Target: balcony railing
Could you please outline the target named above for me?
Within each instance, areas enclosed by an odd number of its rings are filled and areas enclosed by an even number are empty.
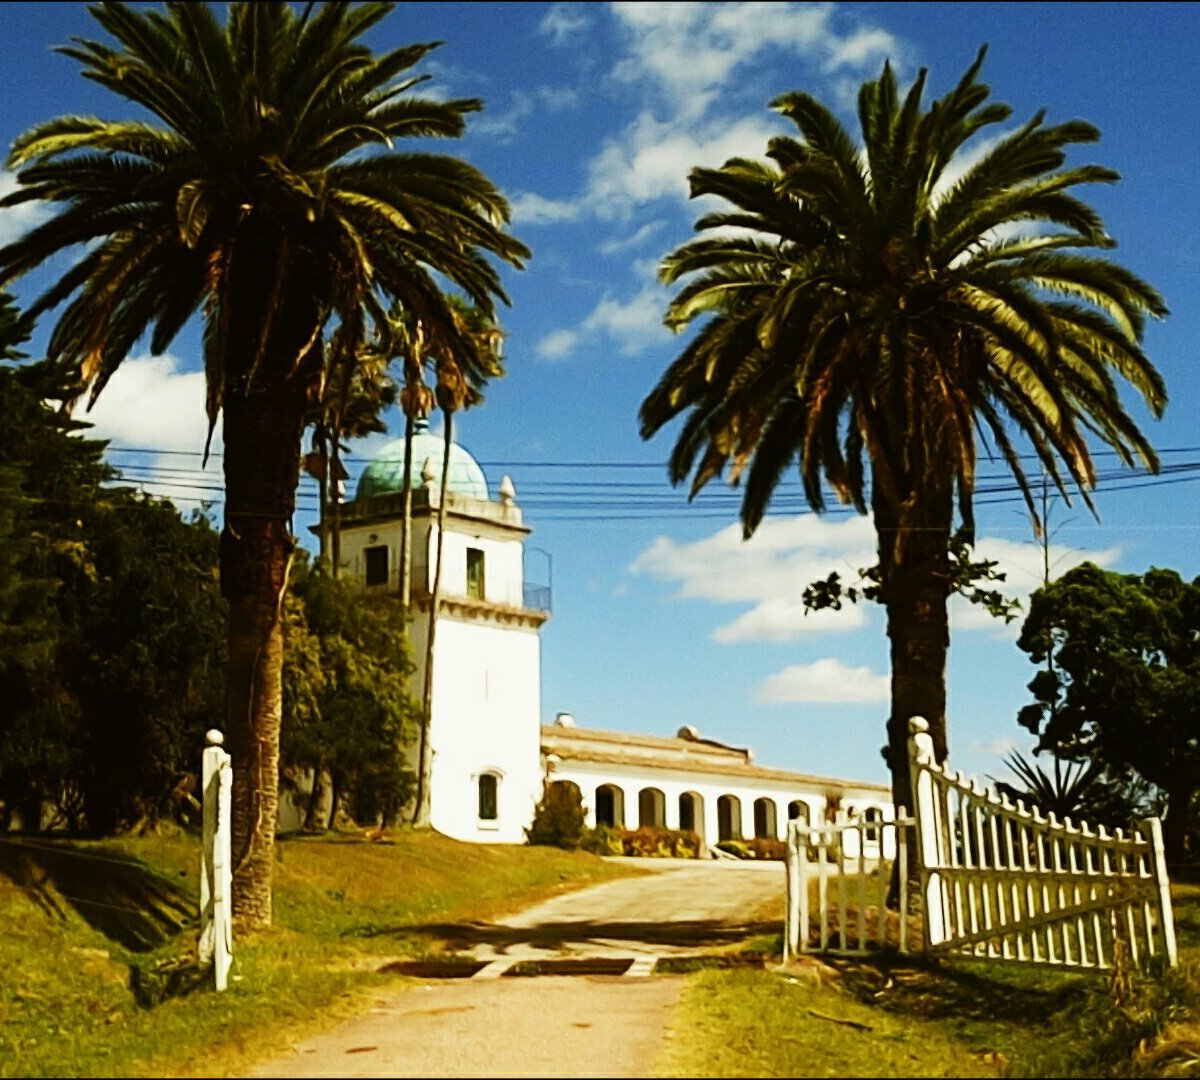
[[[548,585],[525,583],[523,590],[523,606],[527,609],[544,612],[548,614],[552,612],[552,588]]]

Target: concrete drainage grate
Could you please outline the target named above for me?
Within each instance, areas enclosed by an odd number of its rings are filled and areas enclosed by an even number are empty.
[[[627,973],[635,961],[631,958],[585,958],[578,959],[534,960],[518,961],[511,964],[501,973],[506,977],[527,977],[549,975],[581,976],[590,975],[601,975],[620,976]]]
[[[466,959],[397,961],[386,964],[377,970],[382,973],[398,974],[421,979],[465,979],[475,977],[488,965],[486,961],[479,961]]]
[[[382,966],[378,971],[422,979],[492,979],[502,977],[573,976],[607,976],[648,977],[652,975],[681,974],[705,968],[764,967],[766,957],[756,954],[718,954],[710,955],[569,958],[514,960],[504,957],[488,961],[465,958],[432,959],[390,962]]]

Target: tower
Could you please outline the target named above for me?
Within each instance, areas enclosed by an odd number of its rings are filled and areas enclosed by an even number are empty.
[[[494,500],[480,466],[464,448],[452,443],[447,484],[443,562],[433,657],[431,823],[439,831],[462,840],[521,843],[543,783],[540,760],[540,628],[549,616],[549,582],[532,585],[524,579],[524,548],[529,534],[510,479],[503,477]],[[354,500],[341,507],[341,561],[344,575],[370,595],[398,597],[401,585],[400,542],[402,528],[404,439],[386,444],[362,472]],[[416,670],[410,683],[419,699],[431,623],[444,443],[419,421],[413,438],[411,550],[412,554],[410,643]]]

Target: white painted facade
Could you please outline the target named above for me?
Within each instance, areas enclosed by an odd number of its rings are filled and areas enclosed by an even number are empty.
[[[888,789],[883,787],[758,767],[748,751],[701,739],[691,728],[672,739],[576,729],[567,718],[548,726],[541,725],[540,628],[548,616],[548,583],[524,581],[524,544],[529,533],[508,477],[501,482],[499,499],[488,498],[486,482],[470,455],[455,445],[447,497],[443,565],[434,654],[431,809],[432,826],[451,837],[474,842],[521,843],[546,782],[567,781],[579,786],[592,826],[599,820],[632,828],[642,824],[694,829],[709,846],[726,837],[785,837],[789,816],[801,815],[817,826],[825,821],[832,800],[843,812],[893,818]],[[394,448],[388,472],[380,468],[365,487],[372,495],[342,506],[341,565],[345,576],[376,596],[399,594],[402,499],[396,488]],[[438,486],[427,461],[412,499],[412,657],[417,666],[412,683],[416,693],[423,684],[437,543]]]

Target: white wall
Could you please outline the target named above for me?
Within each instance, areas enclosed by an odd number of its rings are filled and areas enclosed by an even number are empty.
[[[463,621],[445,614],[438,619],[434,658],[433,777],[431,788],[431,822],[437,830],[459,839],[487,842],[522,843],[543,783],[540,749],[540,639],[536,629],[517,625]],[[478,818],[478,776],[486,770],[499,775],[497,821],[485,823]]]
[[[472,529],[472,523],[455,522],[455,531],[447,529],[443,554],[442,593],[447,596],[467,596],[467,549],[474,548],[484,551],[484,600],[515,607],[523,606],[523,544],[521,539],[497,534],[483,526]],[[438,530],[435,526],[430,529],[425,543],[427,555],[426,569],[427,589],[432,590]]]

